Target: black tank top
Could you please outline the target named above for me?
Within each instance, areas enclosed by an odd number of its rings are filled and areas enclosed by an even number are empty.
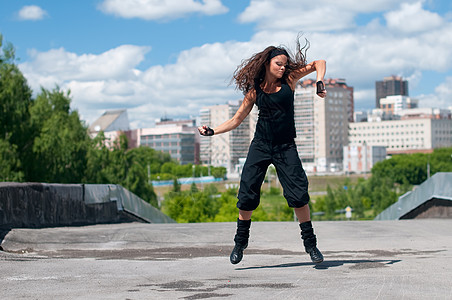
[[[281,89],[277,92],[268,94],[261,89],[259,84],[255,84],[256,94],[256,104],[259,109],[258,121],[257,122],[255,134],[255,138],[263,139],[272,142],[272,144],[280,144],[292,142],[296,136],[294,117],[294,92],[284,80],[281,85]]]

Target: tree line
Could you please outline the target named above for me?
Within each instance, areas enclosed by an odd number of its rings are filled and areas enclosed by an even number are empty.
[[[381,212],[392,204],[396,202],[401,195],[413,189],[413,187],[420,184],[438,172],[452,172],[452,148],[439,148],[428,154],[420,153],[395,155],[390,158],[375,164],[371,171],[371,175],[368,179],[360,178],[356,184],[350,184],[350,180],[345,180],[343,185],[335,188],[327,187],[327,195],[319,198],[312,204],[314,212],[323,212],[325,215],[315,218],[332,220],[337,216],[337,212],[342,210],[349,206],[353,209],[353,219],[372,219]]]
[[[352,220],[366,220],[373,219],[381,212],[395,202],[402,195],[428,179],[429,171],[431,176],[438,172],[452,172],[452,148],[439,148],[428,154],[419,153],[394,155],[390,158],[375,164],[367,178],[359,178],[357,182],[352,183],[349,177],[344,176],[344,180],[341,184],[334,187],[327,185],[327,194],[323,196],[314,196],[310,203],[313,220],[337,220],[344,219],[344,210],[348,205],[353,209]],[[238,210],[236,206],[237,200],[237,189],[231,189],[220,194],[212,184],[200,192],[194,184],[190,190],[181,191],[179,186],[175,183],[172,191],[165,195],[165,199],[162,206],[162,211],[178,222],[231,222],[237,219]],[[294,221],[293,210],[288,207],[280,188],[274,187],[267,188],[264,184],[261,191],[261,204],[253,214],[253,221]]]
[[[236,196],[237,192],[235,189],[229,189],[221,194],[213,183],[208,185],[202,190],[199,190],[193,182],[189,190],[181,191],[180,187],[175,180],[172,191],[166,194],[162,207],[162,211],[176,221],[180,223],[215,222],[229,222],[236,221],[238,216],[238,209],[236,208],[237,198]],[[268,214],[260,207],[253,212],[253,221],[265,221],[269,220]]]
[[[71,92],[64,92],[57,85],[52,91],[42,88],[35,98],[31,89],[16,63],[14,47],[10,44],[3,45],[3,40],[0,33],[0,181],[66,183],[120,184],[156,207],[157,201],[151,180],[198,176],[210,174],[218,178],[225,177],[226,168],[185,165],[181,165],[167,154],[145,147],[129,149],[127,137],[123,134],[111,146],[107,146],[107,140],[101,132],[94,140],[89,137],[87,125],[81,120],[78,111],[71,109]]]

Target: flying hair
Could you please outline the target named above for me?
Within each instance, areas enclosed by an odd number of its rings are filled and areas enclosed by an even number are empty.
[[[273,46],[269,46],[262,51],[253,55],[248,59],[242,61],[235,71],[230,83],[235,82],[236,88],[246,94],[265,79],[265,64],[269,62],[275,56],[283,54],[287,56],[287,63],[286,70],[282,79],[286,79],[292,71],[303,67],[307,65],[306,57],[306,53],[309,48],[309,41],[305,38],[305,42],[302,47],[300,43],[300,34],[299,34],[296,41],[295,55],[291,54],[290,50],[282,46],[277,47]]]

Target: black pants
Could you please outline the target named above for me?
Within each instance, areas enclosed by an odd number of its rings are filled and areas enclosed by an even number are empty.
[[[249,211],[255,210],[258,206],[260,202],[260,190],[269,165],[272,164],[276,167],[277,174],[283,188],[284,196],[288,203],[289,207],[299,208],[307,204],[310,199],[308,192],[308,180],[299,158],[297,149],[294,141],[284,144],[274,145],[270,142],[255,138],[251,143],[246,161],[242,172],[237,207],[242,210]]]

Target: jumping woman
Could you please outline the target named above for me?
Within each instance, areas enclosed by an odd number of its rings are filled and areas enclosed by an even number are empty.
[[[323,262],[323,256],[317,247],[317,241],[311,222],[309,205],[308,180],[300,160],[294,140],[296,134],[294,116],[294,92],[298,81],[305,76],[316,71],[316,91],[318,96],[322,98],[326,97],[326,90],[323,82],[327,63],[323,60],[316,60],[307,64],[306,57],[308,43],[302,48],[297,38],[296,54],[292,57],[285,48],[270,46],[243,62],[235,71],[233,77],[236,87],[244,93],[244,98],[239,108],[233,117],[217,127],[212,129],[206,125],[197,128],[202,136],[210,136],[227,132],[239,126],[256,104],[259,110],[258,118],[254,137],[250,145],[248,155],[242,171],[237,206],[239,210],[236,234],[234,238],[235,245],[230,256],[231,264],[237,264],[242,260],[243,252],[248,246],[249,233],[252,213],[258,206],[260,202],[260,191],[267,169],[270,164],[274,165],[289,207],[293,208],[300,224],[301,236],[306,251],[314,263],[319,263]]]

